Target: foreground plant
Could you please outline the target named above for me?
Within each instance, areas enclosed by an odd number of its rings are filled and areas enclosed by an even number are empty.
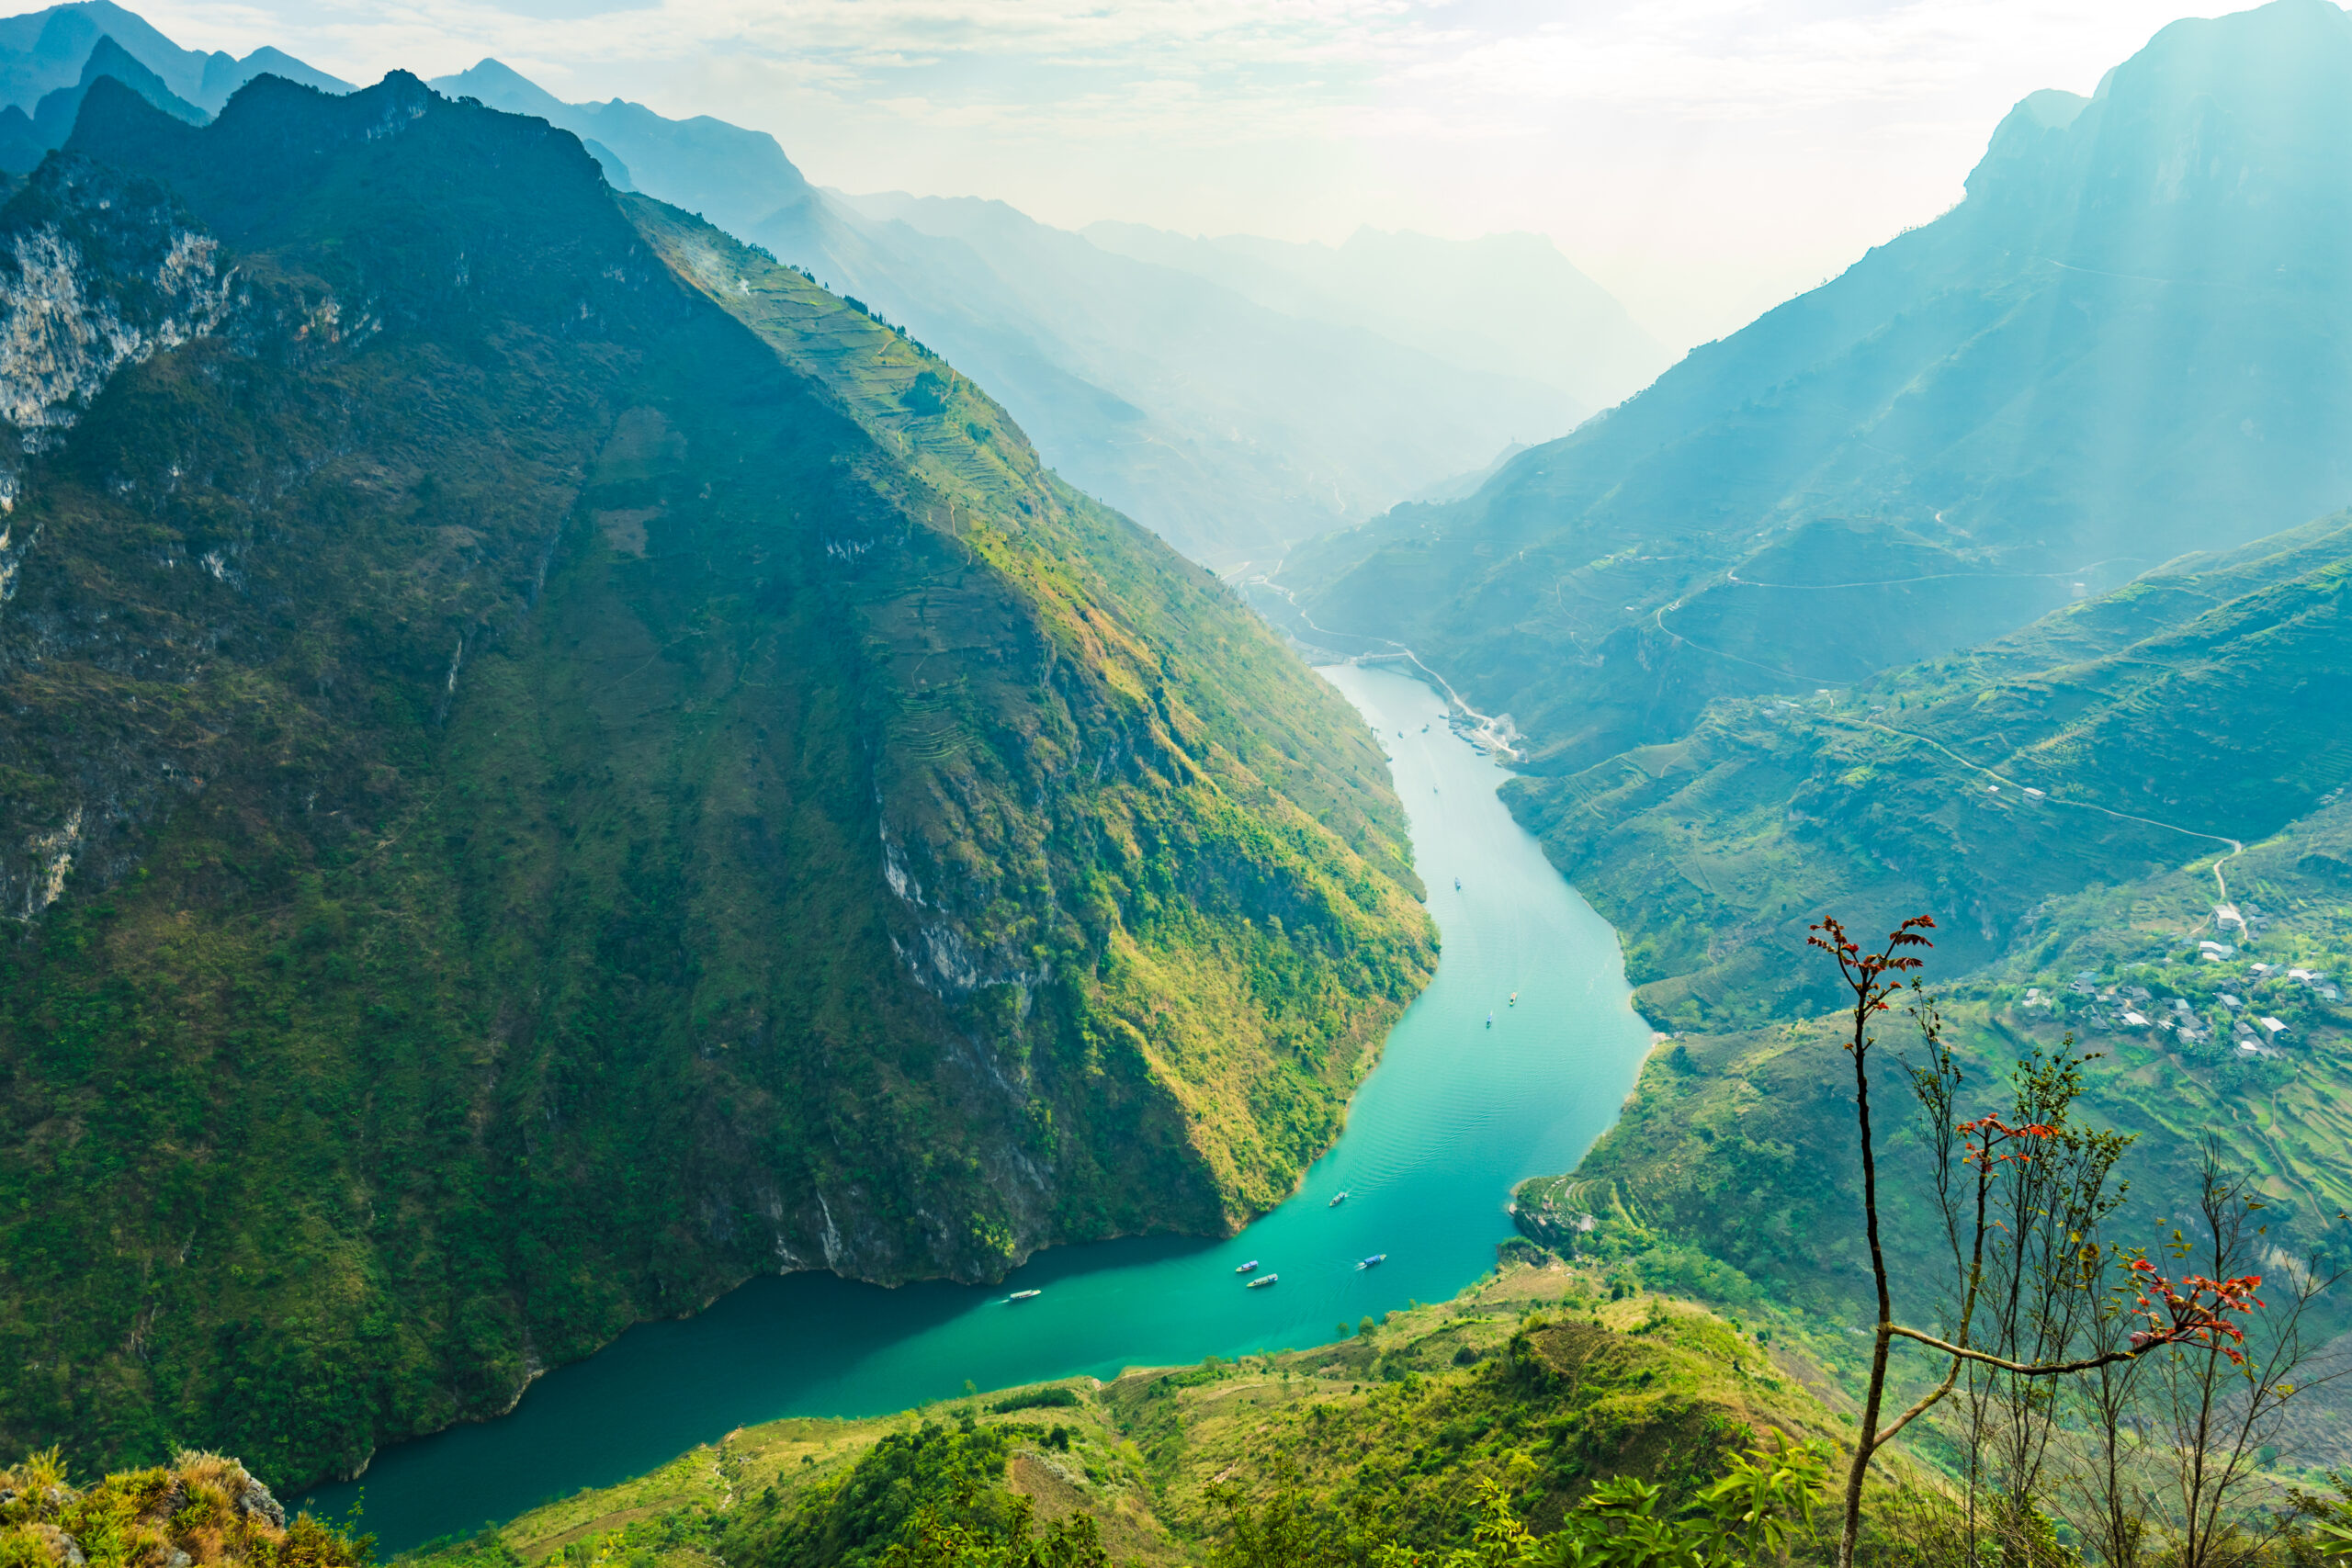
[[[1213,1560],[1216,1568],[1757,1568],[1785,1562],[1792,1543],[1811,1531],[1815,1500],[1828,1466],[1824,1445],[1781,1440],[1756,1446],[1732,1461],[1725,1473],[1686,1505],[1673,1504],[1663,1488],[1631,1475],[1598,1483],[1548,1535],[1531,1531],[1518,1516],[1510,1492],[1490,1476],[1477,1479],[1479,1519],[1468,1547],[1433,1552],[1370,1540],[1371,1520],[1358,1520],[1351,1532],[1306,1506],[1295,1471],[1283,1472],[1272,1495],[1254,1507],[1229,1487],[1217,1495],[1227,1515],[1227,1535]]]
[[[1965,1366],[2002,1378],[1975,1413],[1979,1428],[1992,1401],[2023,1414],[2005,1457],[2013,1463],[2007,1504],[2027,1520],[2038,1518],[2015,1466],[2037,1463],[2047,1397],[2018,1397],[2021,1387],[2129,1362],[2173,1346],[2200,1348],[2233,1364],[2244,1364],[2242,1318],[2259,1306],[2257,1275],[2222,1279],[2190,1272],[2174,1280],[2142,1258],[2131,1259],[2136,1322],[2125,1340],[2070,1355],[2083,1326],[2093,1320],[2110,1256],[2095,1233],[2120,1195],[2110,1184],[2114,1164],[2129,1139],[2073,1125],[2069,1115],[2081,1081],[2071,1050],[2020,1065],[2015,1113],[1956,1119],[1961,1071],[1942,1045],[1939,1015],[1917,986],[1932,918],[1906,919],[1876,951],[1866,951],[1831,917],[1814,927],[1807,943],[1830,954],[1851,998],[1847,1051],[1852,1061],[1866,1240],[1875,1294],[1876,1320],[1865,1398],[1844,1490],[1838,1568],[1852,1568],[1860,1531],[1864,1486],[1875,1451],[1952,1393]],[[1926,1117],[1955,1275],[1943,1285],[1958,1304],[1950,1338],[1896,1322],[1882,1233],[1869,1070],[1873,1020],[1906,989],[1928,1057],[1908,1072]],[[1917,1341],[1948,1359],[1941,1380],[1889,1424],[1880,1427],[1895,1340]],[[1972,1342],[1989,1293],[1996,1350]],[[1988,1293],[1988,1274],[2002,1288]]]
[[[1826,1452],[1819,1444],[1790,1444],[1783,1439],[1777,1447],[1753,1447],[1685,1508],[1671,1507],[1662,1488],[1629,1475],[1600,1483],[1550,1536],[1533,1536],[1518,1525],[1498,1485],[1484,1482],[1488,1515],[1471,1548],[1429,1563],[1408,1553],[1375,1558],[1375,1568],[1756,1568],[1784,1562],[1796,1537],[1811,1532],[1815,1497],[1826,1471]]]
[[[235,1461],[209,1453],[183,1452],[168,1466],[114,1473],[85,1488],[73,1485],[56,1450],[33,1454],[10,1470],[0,1470],[0,1568],[366,1568],[372,1559],[370,1538],[354,1539],[305,1513],[289,1523],[273,1495]]]
[[[1036,1531],[1030,1498],[1015,1495],[1011,1498],[1009,1517],[1001,1524],[973,1520],[977,1492],[968,1486],[958,1495],[956,1509],[965,1518],[928,1506],[919,1515],[912,1541],[892,1545],[880,1559],[883,1568],[1111,1568],[1111,1561],[1102,1546],[1095,1518],[1080,1510]]]

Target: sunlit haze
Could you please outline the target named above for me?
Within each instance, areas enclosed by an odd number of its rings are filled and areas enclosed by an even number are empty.
[[[1114,218],[1187,231],[1338,240],[1362,224],[1463,237],[1508,229],[1543,231],[1675,346],[1715,336],[1953,202],[1993,124],[2022,95],[2045,85],[2086,92],[2165,22],[2187,14],[2174,0],[1938,0],[1932,4],[1637,0],[1623,4],[1382,0],[1127,0],[1105,6],[1079,0],[677,0],[613,8],[597,1],[347,0],[176,0],[141,13],[187,46],[242,52],[268,42],[356,82],[398,66],[435,76],[493,54],[571,100],[627,96],[673,117],[705,113],[773,131],[814,181],[847,190],[994,196],[1060,226]]]

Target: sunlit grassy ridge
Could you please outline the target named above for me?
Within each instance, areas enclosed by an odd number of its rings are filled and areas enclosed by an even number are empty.
[[[1522,1517],[1547,1529],[1598,1480],[1625,1473],[1660,1482],[1679,1503],[1760,1433],[1830,1437],[1838,1424],[1805,1390],[1810,1361],[1760,1346],[1749,1332],[1686,1303],[1639,1295],[1616,1299],[1591,1271],[1510,1267],[1450,1303],[1412,1308],[1326,1347],[1180,1369],[1133,1370],[1107,1384],[1083,1380],[1013,1395],[979,1395],[876,1421],[788,1421],[742,1429],[631,1483],[553,1502],[462,1542],[443,1543],[401,1560],[428,1568],[477,1568],[602,1561],[645,1568],[723,1562],[743,1568],[870,1561],[908,1533],[922,1503],[943,1503],[966,1468],[1029,1502],[1040,1522],[1089,1515],[1114,1562],[1169,1564],[1206,1561],[1227,1536],[1225,1488],[1254,1500],[1285,1492],[1314,1517],[1361,1540],[1431,1547],[1467,1541],[1485,1479],[1506,1486]],[[937,1462],[910,1468],[904,1444],[930,1445]],[[893,1500],[876,1482],[895,1473],[909,1477]]]
[[[357,1466],[379,1441],[503,1409],[534,1374],[648,1316],[693,1311],[755,1270],[829,1267],[863,1278],[990,1277],[1043,1244],[1145,1230],[1220,1231],[1289,1190],[1432,956],[1379,753],[1351,712],[1203,571],[1056,481],[994,404],[904,336],[682,214],[609,192],[576,141],[394,79],[339,100],[265,79],[199,132],[98,83],[74,146],[0,221],[89,236],[132,210],[222,242],[238,282],[225,326],[118,374],[67,438],[25,467],[11,526],[28,546],[0,628],[14,703],[0,723],[13,887],[50,865],[15,844],[71,846],[62,893],[0,956],[6,1141],[0,1147],[0,1430],[21,1445],[63,1439],[78,1462],[152,1458],[200,1439],[287,1483]]]

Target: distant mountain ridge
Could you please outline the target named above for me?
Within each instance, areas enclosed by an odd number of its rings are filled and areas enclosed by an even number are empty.
[[[69,137],[87,85],[99,75],[111,75],[175,118],[201,124],[248,80],[266,73],[328,91],[347,93],[351,85],[267,46],[240,60],[220,51],[209,54],[182,49],[135,14],[105,0],[78,1],[0,19],[0,171],[24,175]]]
[[[1639,390],[1668,367],[1669,356],[1611,295],[1568,262],[1546,236],[1503,232],[1464,243],[1362,227],[1340,245],[1284,243],[1246,234],[1193,238],[1136,224],[1097,222],[1080,231],[1102,248],[1211,278],[1268,307],[1309,319],[1357,325],[1459,364],[1552,385],[1589,409],[1605,409]]]
[[[1829,686],[1988,638],[2193,547],[2225,547],[2335,508],[2352,489],[2352,292],[2341,265],[2352,238],[2352,20],[2325,0],[2280,0],[2254,12],[2169,26],[2087,98],[2033,95],[1997,127],[1958,208],[1875,250],[1837,279],[1690,355],[1642,394],[1563,439],[1520,455],[1471,499],[1439,508],[1411,506],[1295,551],[1283,576],[1317,626],[1404,641],[1487,712],[1509,711],[1534,739],[1533,766],[1561,772],[1683,732],[1713,694]]]
[[[181,48],[135,13],[105,0],[77,1],[0,18],[0,104],[15,105],[29,113],[46,93],[81,84],[83,68],[98,39],[107,38],[155,75],[169,91],[208,114],[217,112],[243,84],[264,72],[328,91],[347,92],[352,86],[270,46],[256,49],[241,60],[223,51],[204,52]]]
[[[1057,469],[1198,557],[1227,567],[1275,558],[1291,543],[1487,467],[1500,448],[1553,436],[1644,378],[1658,356],[1615,304],[1540,241],[1508,237],[1466,250],[1410,235],[1383,237],[1396,256],[1387,266],[1301,274],[1278,291],[1245,287],[1235,270],[1169,265],[1038,225],[997,204],[844,197],[812,188],[772,137],[705,116],[674,121],[628,101],[568,105],[493,59],[434,85],[574,131],[617,190],[646,190],[768,248],[903,322],[1004,398]],[[262,71],[336,93],[351,86],[267,48],[241,60],[184,50],[111,0],[84,0],[0,22],[0,169],[27,173],[66,137],[91,74],[111,73],[175,117],[199,121]],[[1461,291],[1432,287],[1431,255],[1460,262],[1447,276],[1496,276],[1492,256],[1520,253],[1526,287],[1510,299],[1521,321],[1590,321],[1589,333],[1510,333],[1482,330]],[[1365,296],[1429,289],[1421,311],[1366,310]],[[1536,297],[1555,286],[1574,298],[1564,315]],[[1341,247],[1341,259],[1361,263],[1377,245]]]
[[[1220,568],[1278,557],[1285,544],[1487,465],[1501,447],[1565,431],[1598,405],[1573,376],[1502,362],[1476,333],[1398,334],[1356,307],[1306,308],[1333,288],[1305,280],[1277,302],[1195,268],[1170,265],[1037,223],[998,201],[839,194],[812,188],[772,138],[706,118],[673,122],[633,104],[566,105],[494,59],[435,85],[573,130],[639,188],[696,211],[899,320],[1003,400],[1058,471]],[[1577,309],[1606,313],[1611,304],[1554,253],[1556,278],[1581,289]],[[1619,346],[1601,345],[1611,367],[1590,381],[1621,392],[1634,375]],[[1423,314],[1462,320],[1454,299],[1432,291]],[[1419,291],[1425,284],[1400,262],[1389,286]]]
[[[889,195],[841,197],[878,229],[876,239],[911,263],[869,273],[857,284],[922,333],[927,316],[953,357],[999,366],[1005,385],[1021,389],[1038,356],[1116,396],[1121,407],[1089,399],[1046,427],[1060,434],[1072,479],[1155,517],[1181,517],[1188,537],[1216,528],[1263,560],[1331,515],[1360,515],[1489,459],[1501,446],[1568,427],[1590,409],[1552,382],[1451,361],[1360,322],[1271,307],[1198,272],[1107,252],[1082,235],[1040,224],[1001,201]],[[780,250],[825,245],[825,231],[774,222],[759,232]],[[1111,428],[1094,436],[1082,418],[1105,414]],[[1019,341],[1006,342],[1005,322],[1021,322]]]

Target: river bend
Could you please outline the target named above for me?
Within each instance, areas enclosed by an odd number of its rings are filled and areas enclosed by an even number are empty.
[[[1652,1036],[1632,1010],[1613,931],[1561,879],[1496,796],[1503,771],[1447,728],[1443,701],[1424,685],[1382,667],[1331,666],[1322,671],[1367,716],[1388,752],[1442,948],[1434,981],[1391,1032],[1381,1063],[1355,1096],[1344,1134],[1288,1201],[1227,1242],[1155,1237],[1057,1248],[1039,1255],[994,1290],[931,1282],[888,1291],[817,1273],[755,1279],[692,1319],[640,1325],[592,1359],[548,1373],[507,1416],[384,1450],[360,1482],[322,1489],[304,1502],[340,1516],[365,1494],[362,1521],[385,1554],[514,1515],[548,1498],[639,1474],[740,1426],[790,1416],[871,1416],[979,1388],[1323,1343],[1366,1314],[1451,1296],[1493,1265],[1495,1244],[1510,1234],[1503,1205],[1518,1179],[1570,1168],[1617,1112]],[[1255,1258],[1280,1283],[1245,1291],[1235,1266]],[[1011,1291],[1042,1294],[1007,1305]]]

